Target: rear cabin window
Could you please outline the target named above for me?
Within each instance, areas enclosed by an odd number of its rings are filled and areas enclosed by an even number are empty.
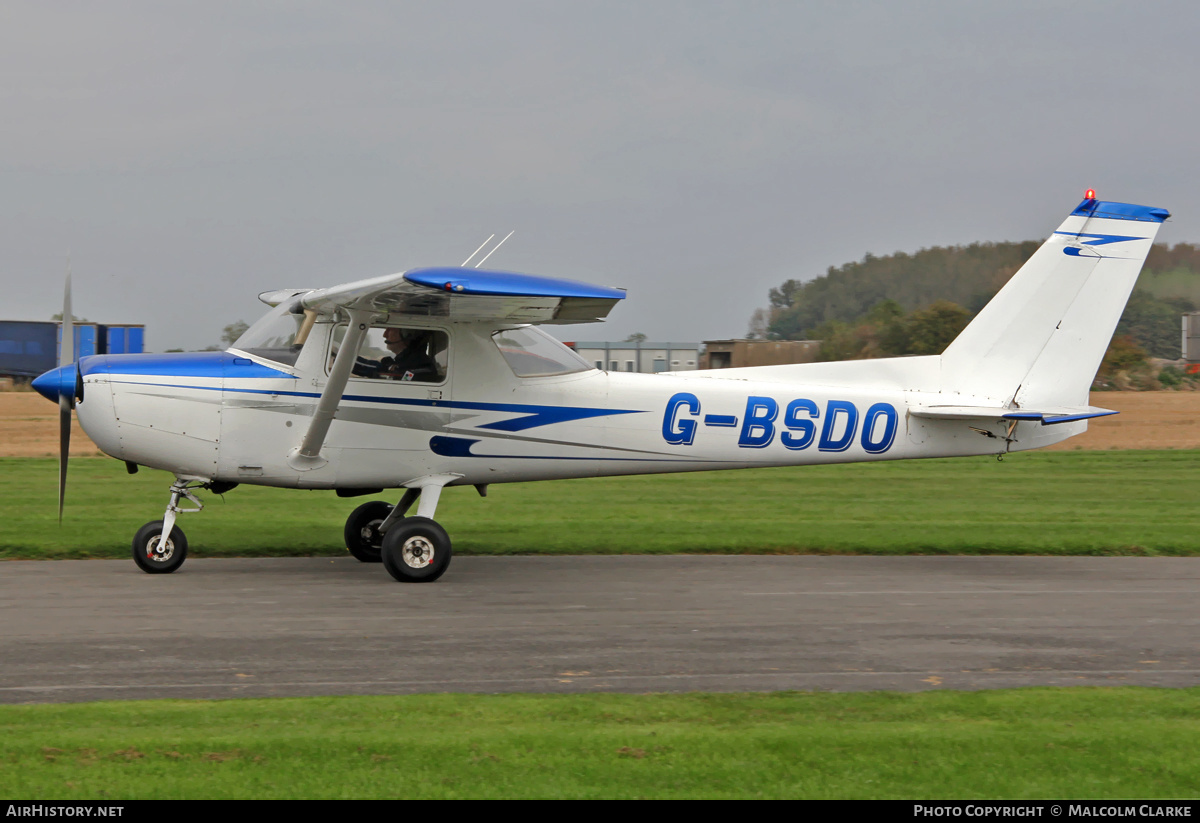
[[[591,366],[571,349],[535,327],[526,327],[494,333],[493,339],[507,363],[518,377],[534,377],[566,374],[590,370]]]

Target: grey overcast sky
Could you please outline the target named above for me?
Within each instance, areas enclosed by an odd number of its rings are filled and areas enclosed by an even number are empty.
[[[325,286],[425,265],[458,264],[490,233],[517,233],[486,265],[629,288],[607,324],[555,329],[563,339],[620,339],[639,330],[654,339],[695,340],[742,336],[770,287],[872,254],[939,245],[1045,237],[1092,186],[1102,198],[1166,207],[1177,216],[1158,235],[1170,243],[1199,240],[1200,5],[1193,2],[669,2],[665,0],[525,2],[53,2],[0,2],[0,319],[46,319],[59,308],[68,249],[74,270],[76,312],[94,321],[146,323],[149,349],[214,345],[226,323],[259,316],[258,292],[290,286]]]

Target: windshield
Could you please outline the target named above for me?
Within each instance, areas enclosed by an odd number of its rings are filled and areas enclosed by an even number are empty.
[[[232,347],[270,360],[289,365],[295,364],[304,340],[296,340],[304,323],[305,315],[300,309],[298,301],[290,301],[278,306],[258,320],[238,338]]]
[[[518,377],[534,377],[566,374],[590,370],[591,366],[572,350],[536,327],[525,327],[494,333],[493,339],[510,367]]]

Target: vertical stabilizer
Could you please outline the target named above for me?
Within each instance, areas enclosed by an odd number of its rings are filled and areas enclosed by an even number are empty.
[[[1100,201],[1089,195],[959,335],[942,355],[942,391],[1026,407],[1086,405],[1092,382],[1161,223],[1170,216],[1167,210],[1138,205]]]

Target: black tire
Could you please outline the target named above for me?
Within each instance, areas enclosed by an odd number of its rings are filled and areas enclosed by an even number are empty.
[[[355,558],[364,563],[376,563],[381,562],[383,536],[378,530],[379,526],[393,510],[393,506],[383,501],[371,501],[360,506],[351,513],[345,524],[344,537],[346,547]]]
[[[451,542],[445,530],[432,519],[417,516],[408,518],[390,527],[384,537],[382,548],[382,561],[389,574],[399,582],[433,582],[442,576],[448,567],[452,556]]]
[[[142,571],[152,574],[163,574],[175,572],[186,560],[188,547],[186,537],[178,525],[172,528],[166,547],[160,552],[155,552],[154,548],[162,532],[164,521],[158,520],[146,524],[138,531],[133,540],[132,553],[134,561]]]

